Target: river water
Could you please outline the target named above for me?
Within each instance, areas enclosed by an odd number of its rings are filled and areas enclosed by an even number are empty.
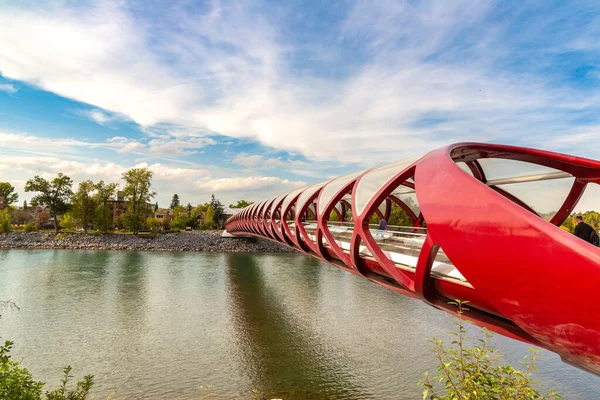
[[[231,254],[0,250],[0,299],[15,301],[20,311],[4,311],[0,324],[0,336],[15,341],[14,357],[23,361],[36,378],[56,387],[64,366],[71,364],[77,377],[90,373],[96,376],[95,397],[101,399],[114,392],[112,399],[200,399],[218,395],[222,399],[250,398],[249,392],[255,387],[270,396],[286,399],[420,399],[419,380],[427,369],[433,371],[436,364],[426,341],[434,336],[447,338],[453,322],[451,317],[420,302],[394,293],[329,265],[299,254]],[[554,354],[545,351],[539,363],[538,386],[543,390],[556,389],[567,399],[594,399],[600,397],[600,378],[565,364]],[[495,343],[515,366],[527,352],[528,345],[497,336]],[[468,328],[470,334],[478,334],[478,328]]]

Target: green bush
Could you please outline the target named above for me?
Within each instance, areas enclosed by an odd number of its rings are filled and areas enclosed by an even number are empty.
[[[161,220],[156,218],[154,218],[150,217],[146,219],[146,226],[150,231],[154,233],[158,233],[160,231],[161,225]]]
[[[0,233],[7,233],[11,231],[11,217],[7,209],[2,211],[0,211]]]
[[[458,332],[449,332],[456,337],[449,347],[445,346],[442,340],[434,338],[428,342],[434,345],[433,351],[439,364],[437,368],[438,374],[432,379],[426,371],[424,380],[419,383],[423,388],[423,399],[438,400],[452,400],[456,399],[473,400],[538,399],[561,399],[557,393],[551,392],[545,396],[541,395],[533,386],[532,373],[536,370],[535,361],[540,350],[530,349],[531,354],[525,357],[526,361],[520,363],[524,365],[525,370],[520,370],[508,365],[500,365],[502,354],[489,344],[494,334],[483,328],[484,338],[479,340],[478,345],[467,347],[463,315],[468,309],[464,307],[465,302],[457,300],[449,304],[457,306]],[[434,385],[436,381],[441,384],[441,388]]]
[[[36,220],[32,219],[25,225],[24,230],[26,232],[36,232],[39,230],[39,226]]]
[[[19,362],[12,360],[9,354],[14,343],[6,341],[4,345],[0,345],[0,399],[23,400],[86,400],[93,385],[93,376],[89,375],[85,376],[82,381],[77,382],[74,389],[68,389],[69,382],[72,377],[70,366],[64,369],[63,379],[60,387],[42,396],[42,389],[45,383],[33,379],[30,373],[26,368],[22,368]]]

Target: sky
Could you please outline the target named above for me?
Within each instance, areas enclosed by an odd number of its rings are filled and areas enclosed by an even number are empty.
[[[343,174],[422,153],[459,141],[477,141],[534,147],[600,159],[600,115],[600,3],[596,1],[358,1],[275,1],[72,1],[68,0],[26,1],[0,0],[0,181],[10,181],[18,189],[21,202],[32,196],[22,191],[26,180],[36,175],[50,178],[63,171],[77,182],[87,179],[121,182],[120,175],[131,167],[149,167],[154,173],[153,185],[159,204],[167,206],[174,192],[186,203],[205,203],[213,193],[226,205],[239,199],[256,200]]]

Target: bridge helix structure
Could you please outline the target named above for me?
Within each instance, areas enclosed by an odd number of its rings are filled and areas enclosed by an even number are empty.
[[[545,348],[560,355],[563,361],[600,375],[600,249],[560,228],[582,197],[594,192],[600,183],[600,162],[563,154],[512,146],[472,143],[459,143],[435,150],[421,156],[384,165],[294,190],[253,204],[239,211],[226,222],[226,230],[233,235],[261,237],[284,244],[397,292],[423,301],[439,309],[455,314],[456,308],[448,303],[455,298],[469,303],[466,319],[500,334]],[[388,230],[379,230],[376,222],[384,217],[389,223]],[[402,219],[404,226],[395,226],[394,219]]]

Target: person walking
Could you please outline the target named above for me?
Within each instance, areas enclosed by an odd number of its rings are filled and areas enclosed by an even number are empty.
[[[388,226],[387,221],[383,218],[382,218],[379,223],[379,230],[387,230]]]
[[[598,244],[598,236],[594,229],[588,224],[583,221],[583,217],[581,215],[577,215],[575,218],[577,222],[577,225],[574,230],[574,235],[582,239],[587,242],[597,246]]]

